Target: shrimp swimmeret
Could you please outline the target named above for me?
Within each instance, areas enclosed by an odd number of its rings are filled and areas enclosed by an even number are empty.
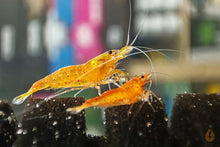
[[[106,91],[101,95],[91,99],[87,100],[86,102],[79,106],[71,108],[68,108],[67,111],[71,113],[78,113],[84,109],[91,107],[97,106],[98,107],[109,107],[123,105],[132,104],[137,102],[143,99],[149,99],[145,97],[149,97],[150,93],[150,91],[148,91],[144,90],[146,83],[148,83],[149,82],[151,86],[151,81],[150,76],[151,78],[151,73],[150,73],[140,76],[136,77],[127,82],[120,87],[118,88]]]

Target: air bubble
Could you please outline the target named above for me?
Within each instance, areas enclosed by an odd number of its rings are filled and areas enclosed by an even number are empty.
[[[18,123],[18,127],[21,128],[22,127],[22,123]]]
[[[211,106],[214,104],[210,103],[210,101],[207,101],[208,105]]]
[[[77,129],[80,129],[82,127],[79,125],[77,125]]]
[[[73,117],[69,116],[65,118],[67,119],[65,120],[69,120]]]
[[[36,104],[36,108],[39,108],[39,104]]]
[[[148,127],[152,126],[151,125],[151,122],[147,122],[146,125]]]
[[[58,139],[59,137],[59,131],[56,131],[55,134],[55,138]]]
[[[118,121],[114,120],[114,124],[118,124]]]
[[[12,135],[9,135],[9,136],[10,141],[13,137]]]
[[[167,123],[168,119],[167,116],[166,118],[165,116],[164,121],[166,121]]]
[[[32,143],[33,145],[37,144],[38,141],[37,138],[34,137]]]
[[[57,120],[56,122],[55,120],[52,125],[54,126],[58,124]]]
[[[10,125],[12,121],[12,117],[9,116],[8,119]]]
[[[142,132],[138,132],[138,135],[141,136],[144,134]]]
[[[23,135],[25,135],[29,132],[27,130],[23,130]]]
[[[37,127],[33,127],[32,129],[32,133],[33,132],[37,131]]]
[[[48,118],[52,118],[52,113],[50,113],[52,112],[48,113]]]
[[[22,134],[23,133],[23,129],[18,129],[16,133],[18,134]]]

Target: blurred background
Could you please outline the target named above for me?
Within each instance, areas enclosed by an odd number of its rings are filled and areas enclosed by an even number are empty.
[[[127,38],[130,12],[128,0],[20,0],[0,0],[0,99],[6,99],[10,101],[16,96],[27,91],[34,82],[64,66],[84,63],[90,59],[110,49],[119,49],[125,45]],[[142,46],[157,49],[171,49],[174,51],[162,51],[163,54],[155,52],[149,53],[153,63],[153,84],[152,91],[163,98],[166,105],[167,116],[170,117],[173,100],[178,93],[215,93],[220,91],[220,0],[165,0],[131,0],[131,21],[130,40],[132,41],[139,31],[141,32],[138,38],[135,42],[135,46]],[[145,56],[141,55],[133,56],[121,61],[120,68],[126,69],[131,75],[134,75],[151,72],[151,67]],[[95,134],[103,134],[103,126],[101,109],[87,109],[87,127]],[[80,94],[88,98],[98,95],[96,90],[91,90]]]

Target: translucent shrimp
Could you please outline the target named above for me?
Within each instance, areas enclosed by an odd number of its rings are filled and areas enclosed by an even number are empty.
[[[70,90],[75,90],[88,88],[92,87],[99,88],[98,86],[102,84],[106,84],[110,82],[110,81],[114,83],[115,77],[114,80],[109,80],[109,77],[115,74],[126,78],[128,74],[127,73],[117,69],[116,68],[118,60],[123,59],[124,57],[120,52],[119,57],[117,53],[119,51],[117,50],[111,50],[109,51],[104,53],[90,60],[84,64],[79,65],[75,65],[64,67],[45,77],[34,83],[29,90],[25,93],[14,98],[12,102],[12,103],[16,104],[20,104],[32,94],[40,90],[47,89],[73,88]]]
[[[149,82],[151,86],[151,81],[150,76],[151,78],[151,73],[150,73],[140,76],[136,77],[127,82],[120,87],[115,89],[109,90],[105,92],[101,95],[94,98],[88,100],[83,104],[80,106],[75,107],[71,108],[68,108],[67,111],[74,114],[78,113],[84,109],[95,106],[100,107],[109,107],[123,105],[132,104],[137,102],[141,100],[146,97],[149,97],[150,91],[143,90],[145,89],[146,82],[147,83]]]

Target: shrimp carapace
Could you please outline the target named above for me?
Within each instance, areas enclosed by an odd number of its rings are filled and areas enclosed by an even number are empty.
[[[150,73],[140,76],[136,77],[127,82],[120,87],[118,88],[106,91],[101,95],[94,98],[88,100],[83,104],[80,106],[75,107],[71,108],[68,108],[67,111],[73,113],[78,113],[84,109],[95,106],[98,107],[109,107],[123,105],[132,104],[137,102],[141,100],[144,94],[144,96],[146,96],[145,87],[146,83],[150,82],[151,84],[150,76],[151,78],[151,73]]]

